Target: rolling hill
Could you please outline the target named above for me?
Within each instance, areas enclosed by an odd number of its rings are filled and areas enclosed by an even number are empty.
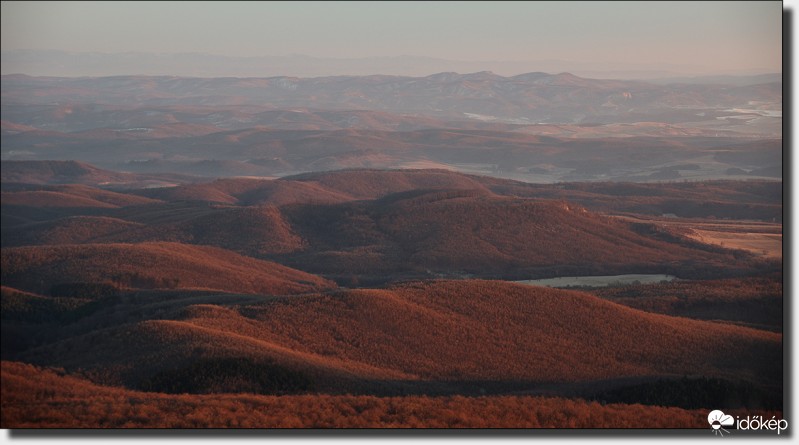
[[[66,183],[75,184],[97,184],[107,182],[118,182],[131,180],[131,175],[101,169],[83,162],[71,161],[4,161],[0,169],[2,182],[41,184]]]
[[[633,225],[588,211],[580,206],[564,202],[485,196],[479,191],[462,190],[440,191],[421,191],[391,195],[378,200],[328,205],[299,205],[282,207],[282,211],[298,235],[307,241],[308,248],[278,258],[287,264],[316,273],[344,276],[355,274],[366,276],[383,276],[411,273],[429,277],[439,273],[523,279],[525,275],[576,275],[613,274],[635,269],[635,273],[672,268],[679,275],[696,272],[701,268],[733,271],[738,260],[732,253],[689,242],[654,225]]]
[[[346,169],[302,174],[283,177],[276,180],[261,178],[225,178],[212,181],[185,183],[171,187],[154,187],[147,183],[129,184],[123,191],[112,184],[109,191],[122,192],[165,201],[202,201],[241,205],[266,204],[280,206],[296,203],[332,204],[355,200],[380,198],[388,194],[420,189],[468,189],[486,191],[502,196],[566,200],[599,212],[622,212],[655,215],[672,214],[682,217],[709,217],[769,220],[782,218],[782,182],[770,180],[722,180],[655,183],[625,182],[567,182],[555,184],[530,183],[444,170],[411,170]],[[45,186],[40,184],[62,181],[78,183],[85,179],[88,186],[108,188],[109,184],[101,185],[110,176],[121,173],[101,170],[91,165],[76,163],[94,171],[99,170],[106,173],[95,177],[78,175],[55,177],[50,172],[53,165],[72,165],[68,162],[42,161],[18,162],[4,161],[3,192],[56,192],[94,200],[100,192],[75,186]],[[4,194],[3,204],[37,205],[36,200]],[[115,201],[99,199],[117,205],[133,204],[135,199],[116,195]],[[72,196],[60,196],[52,202],[69,202]],[[678,169],[693,169],[692,165],[681,165]],[[731,156],[732,151],[725,149],[725,156]]]
[[[36,190],[32,189],[10,192],[2,192],[2,205],[38,207],[43,208],[54,207],[77,208],[115,208],[153,203],[158,201],[144,197],[114,192],[83,185],[70,184],[55,186],[42,186]]]
[[[3,159],[0,169],[0,181],[6,186],[16,184],[77,184],[121,188],[137,188],[141,187],[173,185],[197,180],[198,179],[174,174],[155,174],[143,175],[102,169],[88,163],[74,160],[20,161]]]
[[[278,206],[301,203],[320,204],[329,204],[360,200],[378,199],[393,193],[405,192],[420,189],[436,189],[447,190],[451,189],[478,190],[489,193],[477,178],[442,170],[388,170],[355,169],[338,171],[309,173],[285,177],[275,180],[243,178],[223,179],[201,184],[189,184],[171,188],[150,189],[142,190],[136,193],[144,196],[167,201],[198,200],[243,205],[269,204]]]
[[[569,275],[636,273],[669,273],[684,277],[701,277],[749,273],[751,255],[701,244],[653,222],[629,222],[596,213],[573,203],[539,197],[569,197],[590,202],[601,211],[645,209],[656,214],[683,197],[684,207],[716,211],[716,201],[729,212],[748,213],[780,211],[779,204],[769,202],[778,184],[746,183],[726,191],[718,184],[638,185],[542,186],[468,175],[440,170],[410,170],[392,171],[356,170],[306,174],[274,180],[236,178],[165,188],[116,193],[79,186],[57,186],[92,198],[95,207],[48,207],[27,197],[32,191],[3,192],[11,199],[3,204],[3,246],[91,243],[175,242],[198,245],[210,245],[277,262],[352,285],[355,281],[374,284],[397,279],[472,276],[488,278],[524,279]],[[633,197],[625,203],[617,198],[625,192]]]
[[[144,227],[144,225],[119,219],[99,216],[70,216],[46,221],[23,224],[18,228],[11,229],[3,228],[2,233],[2,247],[11,247],[33,245],[62,244],[80,244],[91,243],[110,238],[123,233],[129,233]]]
[[[2,281],[4,285],[43,294],[64,292],[71,293],[72,287],[88,284],[99,283],[122,287],[144,288],[216,289],[231,292],[269,294],[300,293],[333,287],[331,283],[318,277],[273,263],[241,256],[229,251],[217,248],[184,245],[176,243],[140,243],[136,244],[90,244],[2,248]]]
[[[380,394],[437,393],[484,390],[492,392],[566,390],[575,382],[631,378],[658,378],[691,375],[714,377],[772,388],[780,381],[781,335],[748,328],[642,312],[583,293],[488,281],[468,281],[411,282],[385,289],[347,290],[323,294],[279,297],[232,296],[207,293],[195,295],[149,291],[107,302],[62,329],[55,340],[20,353],[14,358],[41,365],[64,367],[69,373],[80,369],[94,381],[167,391],[190,382],[218,382],[229,393],[253,384],[252,373],[236,374],[250,367],[286,377],[263,391],[280,393],[312,391]],[[189,392],[220,392],[207,383],[190,388]],[[236,366],[218,367],[223,360],[240,360]]]
[[[401,170],[350,169],[344,170],[308,173],[280,178],[276,180],[252,179],[223,179],[201,184],[188,184],[172,188],[149,189],[136,192],[141,195],[166,201],[197,200],[243,205],[268,204],[280,206],[298,203],[331,204],[357,200],[381,198],[389,194],[421,189],[472,190],[502,196],[570,201],[598,212],[622,212],[655,215],[672,214],[682,217],[708,217],[769,220],[782,218],[782,182],[757,180],[738,181],[724,180],[689,182],[648,183],[626,182],[570,182],[555,184],[540,184],[439,170],[424,169],[420,170],[405,169]]]
[[[744,181],[720,180],[689,182],[644,183],[624,182],[571,182],[556,184],[530,184],[484,177],[480,181],[496,194],[512,196],[565,200],[579,204],[589,209],[606,213],[630,213],[659,216],[669,214],[684,218],[712,218],[762,220],[782,220],[783,185],[781,181],[748,180]]]

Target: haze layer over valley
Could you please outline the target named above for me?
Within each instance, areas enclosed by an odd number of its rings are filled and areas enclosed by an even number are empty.
[[[442,73],[422,78],[387,76],[300,78],[194,78],[123,76],[100,78],[40,78],[10,75],[2,78],[2,160],[82,160],[103,167],[134,172],[174,172],[204,176],[283,176],[302,172],[348,168],[441,168],[535,182],[582,180],[644,180],[781,178],[781,82],[739,86],[727,84],[652,84],[643,82],[585,79],[569,74],[531,73],[507,78],[485,72],[468,74]]]

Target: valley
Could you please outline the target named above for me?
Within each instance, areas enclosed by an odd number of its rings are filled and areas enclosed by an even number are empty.
[[[333,411],[362,403],[398,404],[390,413],[412,402],[431,410],[424,425],[435,425],[439,404],[461,404],[459,409],[503,410],[520,403],[534,410],[562,410],[564,397],[584,400],[578,409],[596,410],[593,400],[616,399],[620,410],[606,419],[606,426],[620,425],[637,393],[657,394],[646,409],[667,403],[679,410],[702,408],[672,397],[707,380],[741,388],[748,399],[726,403],[721,392],[706,393],[706,403],[781,408],[782,291],[780,259],[697,239],[697,230],[742,230],[770,234],[780,225],[764,221],[715,220],[660,216],[670,200],[682,198],[683,208],[713,198],[718,208],[764,216],[781,212],[780,197],[767,182],[627,185],[627,209],[610,200],[623,184],[555,187],[435,170],[357,170],[314,173],[276,179],[230,178],[165,187],[119,188],[106,180],[116,175],[85,163],[5,163],[2,206],[2,295],[4,380],[27,362],[44,381],[69,381],[64,397],[94,385],[125,413],[131,409],[119,396],[139,398],[152,411],[166,403],[219,403],[222,411],[254,403],[299,408],[305,397],[326,397]],[[564,290],[515,284],[506,281],[590,274],[610,287]],[[69,411],[46,425],[76,426],[93,417],[89,412]],[[658,197],[646,203],[652,214],[633,213],[637,195]],[[567,196],[585,198],[589,194],[606,199],[590,199],[593,210],[563,199]],[[4,400],[30,400],[15,390],[22,382],[13,384]],[[441,425],[479,425],[472,416],[460,421],[441,420]],[[696,290],[713,280],[718,299]],[[143,419],[122,425],[165,425],[165,420]],[[4,401],[4,412],[25,413],[20,404]],[[736,279],[760,283],[747,294]],[[141,184],[138,174],[128,174],[129,184]],[[594,281],[576,280],[572,286],[590,286]],[[731,201],[715,192],[723,185]],[[231,399],[233,393],[261,394]],[[191,425],[179,419],[166,425]],[[397,425],[415,425],[405,417]]]
[[[534,72],[505,78],[489,72],[442,73],[424,77],[382,76],[199,78],[160,76],[57,78],[3,75],[2,98],[0,295],[3,427],[200,427],[317,428],[322,427],[707,428],[706,411],[782,413],[785,406],[783,280],[782,84],[663,84]]]

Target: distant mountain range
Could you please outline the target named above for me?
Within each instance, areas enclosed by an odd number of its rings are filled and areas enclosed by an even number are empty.
[[[2,77],[3,120],[28,125],[33,122],[16,119],[18,113],[25,113],[24,105],[79,105],[142,107],[188,106],[197,107],[224,107],[246,114],[253,106],[268,109],[367,110],[451,120],[470,120],[521,125],[542,124],[594,124],[646,122],[675,123],[705,121],[724,121],[727,116],[741,113],[764,117],[781,117],[782,93],[781,81],[738,87],[725,84],[683,84],[663,85],[634,81],[587,79],[567,73],[553,74],[534,72],[508,77],[483,71],[466,74],[443,72],[424,77],[384,76],[343,76],[304,78],[291,77],[229,78],[197,78],[166,76],[120,76],[96,78],[49,78],[9,75]],[[253,119],[243,122],[251,127],[259,124]],[[74,109],[63,109],[63,114],[72,114]]]
[[[50,50],[14,50],[1,52],[2,74],[24,74],[40,76],[108,76],[132,74],[141,75],[169,75],[203,77],[257,77],[288,76],[307,77],[386,74],[406,76],[425,76],[440,72],[476,72],[488,70],[508,76],[537,71],[556,73],[570,72],[580,76],[607,79],[652,79],[689,78],[690,83],[703,83],[700,76],[719,75],[703,72],[691,66],[659,66],[630,63],[618,63],[612,68],[594,63],[559,60],[510,61],[459,61],[407,55],[399,56],[340,59],[301,55],[246,57],[239,57],[194,53],[163,54],[141,53],[97,53]],[[781,74],[756,72],[727,73],[726,82],[739,86],[780,80]]]

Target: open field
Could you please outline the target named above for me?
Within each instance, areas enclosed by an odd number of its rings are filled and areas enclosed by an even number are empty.
[[[614,215],[617,218],[633,222],[653,223],[664,227],[678,229],[688,238],[707,244],[715,245],[729,249],[735,249],[744,250],[762,257],[776,259],[782,259],[782,223],[757,221],[676,218],[660,217],[646,217],[639,215]]]
[[[766,257],[780,259],[782,258],[782,243],[783,241],[781,233],[756,233],[744,231],[745,227],[740,227],[741,232],[733,231],[716,231],[700,229],[693,229],[693,234],[687,235],[691,238],[704,243],[713,244],[732,249],[736,249],[745,250]]]

